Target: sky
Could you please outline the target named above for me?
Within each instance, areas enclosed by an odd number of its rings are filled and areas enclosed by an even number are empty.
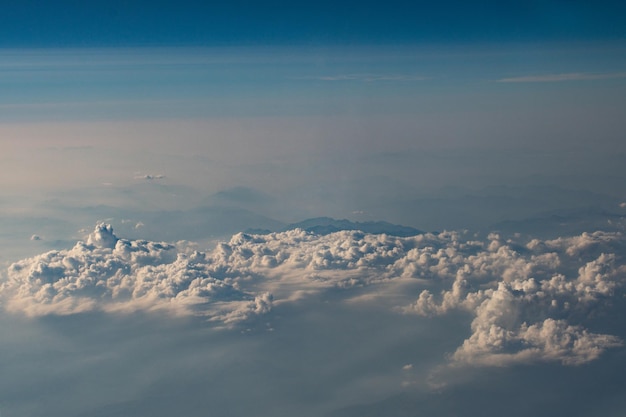
[[[74,1],[0,3],[0,399],[2,417],[143,415],[234,416],[471,416],[624,415],[624,323],[626,276],[626,171],[626,6],[621,2],[546,1],[522,2],[233,2],[217,4],[182,1]],[[415,236],[395,236],[396,224],[413,229]]]
[[[437,42],[514,41],[577,40],[621,40],[624,35],[624,4],[616,1],[602,1],[594,4],[584,1],[517,1],[504,3],[493,1],[392,1],[383,3],[372,1],[353,2],[349,1],[334,2],[326,1],[297,3],[286,1],[259,2],[235,1],[225,4],[164,0],[149,3],[138,1],[131,2],[122,0],[82,2],[67,0],[48,2],[34,0],[3,5],[2,45],[9,47],[103,46],[175,45],[193,45],[272,44],[276,45],[311,44],[372,44]]]

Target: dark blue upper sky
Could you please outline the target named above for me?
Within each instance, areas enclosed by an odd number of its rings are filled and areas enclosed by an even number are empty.
[[[256,2],[237,0],[220,3],[166,0],[142,1],[116,0],[60,0],[54,1],[25,0],[0,6],[0,47],[187,45],[340,44],[357,44],[543,41],[626,40],[626,3],[617,1],[592,2],[576,0],[508,1],[405,1],[399,0],[385,1],[337,2],[325,0],[313,2],[298,2],[279,0]]]

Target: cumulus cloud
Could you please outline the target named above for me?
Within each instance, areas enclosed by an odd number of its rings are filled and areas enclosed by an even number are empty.
[[[69,250],[53,251],[14,263],[8,268],[8,279],[0,288],[6,309],[34,316],[50,314],[64,315],[96,310],[109,311],[168,310],[179,314],[198,313],[227,323],[247,318],[254,314],[267,312],[271,306],[271,297],[267,294],[253,294],[240,290],[236,282],[237,272],[230,273],[210,261],[205,253],[198,252],[184,253],[171,244],[138,240],[134,241],[117,238],[109,224],[98,224],[85,241],[79,242]]]
[[[414,302],[396,307],[403,313],[428,317],[445,315],[453,311],[466,312],[472,319],[467,338],[450,356],[451,364],[459,365],[501,366],[542,361],[555,361],[569,366],[592,361],[608,349],[620,346],[622,342],[617,336],[593,332],[588,319],[608,306],[623,294],[626,272],[622,257],[626,242],[620,233],[596,232],[550,240],[510,241],[494,233],[480,240],[461,232],[428,233],[409,237],[369,234],[358,231],[341,231],[325,235],[319,235],[298,229],[265,235],[237,234],[208,252],[200,252],[161,242],[119,239],[108,224],[99,224],[86,240],[65,251],[54,251],[14,263],[8,268],[8,279],[0,289],[5,308],[33,316],[49,314],[69,314],[93,310],[122,312],[159,309],[181,314],[198,314],[223,323],[235,323],[262,314],[283,303],[296,303],[304,297],[333,289],[363,303],[373,303],[378,295],[398,289],[399,299],[406,296],[407,288],[419,288]]]
[[[124,311],[167,309],[182,313],[194,312],[227,322],[237,321],[254,314],[262,314],[270,310],[273,300],[272,292],[277,292],[282,301],[296,299],[306,294],[333,287],[346,288],[378,281],[382,278],[374,273],[402,254],[401,242],[392,238],[353,232],[341,232],[328,236],[320,236],[298,230],[261,236],[238,233],[228,242],[222,242],[211,252],[187,252],[167,243],[120,239],[114,234],[111,225],[101,223],[82,241],[69,250],[53,251],[14,263],[8,268],[8,279],[0,289],[6,309],[34,316],[49,314],[70,314],[93,310]]]
[[[620,233],[597,232],[592,234],[584,233],[579,236],[546,241],[533,240],[522,246],[500,240],[498,235],[490,235],[490,241],[483,244],[484,248],[472,254],[465,252],[453,241],[438,255],[433,277],[438,277],[444,289],[435,294],[429,290],[423,290],[415,302],[403,310],[408,313],[415,313],[423,316],[442,315],[454,310],[466,311],[473,315],[471,334],[451,357],[458,364],[485,365],[499,366],[540,361],[558,361],[567,365],[581,364],[595,359],[606,349],[623,345],[617,336],[594,333],[583,327],[586,318],[612,299],[624,286],[626,269],[616,253],[623,253],[624,241]]]
[[[82,241],[69,250],[53,251],[14,263],[8,268],[8,279],[0,289],[5,308],[35,316],[49,314],[70,314],[92,310],[121,311],[168,309],[182,313],[193,312],[228,322],[240,320],[253,314],[262,314],[270,310],[272,304],[295,301],[310,294],[333,288],[345,289],[386,282],[403,276],[404,272],[395,266],[418,241],[383,235],[373,235],[355,231],[343,231],[323,236],[298,229],[265,235],[236,234],[227,242],[219,243],[212,252],[188,251],[167,243],[120,239],[114,234],[111,225],[101,223]]]

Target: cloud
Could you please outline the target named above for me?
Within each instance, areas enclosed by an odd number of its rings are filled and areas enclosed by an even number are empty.
[[[564,320],[557,320],[548,318],[541,322],[528,325],[525,321],[518,329],[510,330],[493,323],[484,323],[480,321],[472,325],[474,332],[453,355],[453,360],[474,366],[480,365],[503,366],[518,363],[527,363],[541,361],[559,361],[566,365],[578,365],[597,359],[605,349],[622,346],[621,340],[617,337],[609,335],[591,333],[579,326],[571,326]]]
[[[165,177],[165,175],[161,174],[138,174],[133,178],[137,179],[141,179],[150,181],[154,180],[158,180],[166,178]]]
[[[232,322],[269,311],[273,303],[293,302],[314,293],[330,289],[359,288],[397,278],[395,270],[390,274],[385,271],[401,259],[416,242],[385,235],[371,235],[356,231],[344,231],[322,236],[298,229],[265,235],[236,234],[227,242],[220,242],[212,252],[200,252],[162,242],[119,239],[108,224],[100,223],[87,237],[68,250],[52,251],[14,263],[8,269],[8,280],[0,287],[5,309],[33,316],[55,314],[64,315],[96,310],[126,312],[141,310],[168,310],[178,314],[200,314],[215,320]]]
[[[542,361],[558,361],[566,365],[582,364],[597,358],[606,349],[621,346],[623,342],[615,336],[590,332],[582,326],[587,317],[599,310],[624,287],[626,267],[620,263],[616,254],[607,252],[617,250],[623,254],[624,243],[623,236],[618,233],[597,232],[592,234],[584,233],[580,236],[546,241],[531,240],[525,247],[501,241],[498,235],[492,235],[484,250],[468,255],[455,243],[448,245],[445,252],[439,254],[435,270],[445,288],[435,295],[430,290],[423,290],[415,302],[403,310],[407,313],[415,313],[423,316],[442,315],[454,310],[466,311],[472,315],[471,334],[450,358],[458,365],[480,365],[501,366]]]
[[[29,316],[54,315],[65,315],[97,310],[106,311],[128,312],[140,310],[165,310],[178,314],[196,314],[227,323],[246,319],[254,314],[267,312],[271,307],[271,297],[267,294],[251,294],[240,290],[229,272],[221,270],[221,265],[213,266],[204,253],[196,252],[187,253],[170,244],[138,240],[134,241],[117,238],[110,225],[100,223],[84,242],[80,241],[70,250],[53,251],[14,263],[8,268],[8,280],[0,288],[7,310],[24,313]]]
[[[367,82],[390,81],[397,81],[401,82],[406,81],[421,81],[429,79],[423,76],[413,75],[389,74],[337,74],[339,75],[318,76],[309,78],[311,79],[321,81],[358,81]]]
[[[369,234],[358,231],[343,231],[320,235],[298,229],[264,235],[239,233],[208,252],[193,251],[192,245],[119,239],[108,224],[99,224],[86,240],[65,251],[53,251],[14,263],[8,268],[8,279],[0,288],[4,309],[33,316],[71,314],[95,310],[119,313],[158,310],[181,314],[194,314],[229,325],[268,313],[273,307],[288,304],[296,307],[313,294],[334,291],[348,301],[379,308],[381,297],[390,296],[390,308],[404,314],[421,316],[423,320],[457,311],[468,315],[472,319],[467,338],[449,357],[452,366],[504,366],[537,362],[559,362],[565,365],[577,365],[597,359],[605,350],[623,345],[619,336],[593,332],[590,318],[607,310],[613,302],[620,299],[626,283],[626,269],[622,257],[626,250],[626,241],[621,233],[597,232],[549,240],[512,241],[492,233],[485,239],[477,239],[464,232],[429,233],[408,237]],[[407,299],[407,292],[415,297],[411,304]]]
[[[522,83],[545,82],[577,81],[611,79],[626,78],[626,72],[619,72],[615,73],[569,73],[553,74],[537,75],[503,78],[495,81],[497,82],[510,83]]]

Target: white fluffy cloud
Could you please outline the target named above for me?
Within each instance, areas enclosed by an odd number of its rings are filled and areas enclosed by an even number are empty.
[[[586,328],[588,315],[600,311],[620,294],[624,287],[626,271],[622,258],[626,241],[621,234],[598,232],[546,241],[512,242],[493,234],[484,240],[472,239],[461,233],[426,234],[405,238],[345,231],[322,236],[296,230],[266,235],[237,234],[208,252],[189,251],[172,244],[118,239],[109,225],[99,224],[86,240],[65,251],[54,251],[14,263],[8,270],[8,279],[0,289],[5,309],[30,315],[67,314],[95,310],[117,312],[159,309],[181,314],[199,314],[223,323],[232,323],[269,312],[274,304],[295,302],[309,294],[336,288],[346,291],[358,290],[360,299],[367,302],[375,298],[367,296],[406,282],[421,288],[414,303],[398,307],[401,312],[428,317],[460,310],[472,316],[467,338],[450,357],[453,364],[501,366],[540,361],[557,361],[567,365],[581,364],[595,359],[607,349],[619,346],[623,343],[617,336],[596,333]]]
[[[167,309],[177,313],[188,313],[194,311],[214,319],[227,322],[244,319],[250,315],[267,311],[271,305],[271,297],[267,294],[250,294],[240,290],[234,279],[221,271],[207,259],[206,254],[198,252],[186,253],[177,250],[175,246],[163,243],[117,239],[110,225],[99,224],[84,242],[79,242],[69,250],[48,252],[41,255],[14,263],[8,268],[8,279],[1,288],[6,310],[19,311],[32,316],[51,314],[64,315],[94,310],[125,311]]]
[[[565,364],[581,364],[597,358],[605,349],[622,345],[621,340],[616,336],[592,333],[583,327],[585,316],[602,308],[603,303],[610,301],[624,285],[626,269],[618,260],[618,255],[608,251],[619,250],[624,244],[621,234],[597,232],[592,234],[585,233],[579,236],[546,241],[532,240],[524,248],[500,241],[498,236],[492,235],[482,250],[474,254],[463,253],[453,241],[438,258],[436,271],[457,271],[454,275],[444,274],[440,283],[445,288],[436,295],[428,290],[422,291],[415,303],[405,308],[406,312],[427,316],[444,314],[452,310],[465,310],[474,316],[471,326],[471,334],[452,356],[452,360],[460,364],[503,366],[516,363],[527,363],[537,361],[559,361]]]

